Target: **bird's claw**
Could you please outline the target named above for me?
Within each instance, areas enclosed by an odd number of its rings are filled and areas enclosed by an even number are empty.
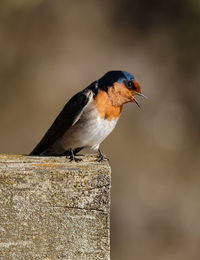
[[[107,160],[109,161],[109,159],[104,156],[101,152],[99,148],[98,150],[99,154],[98,158],[98,162],[104,161]]]
[[[106,161],[106,160],[109,161],[109,158],[108,158],[103,155],[99,155],[97,160],[99,161],[97,162]]]
[[[72,161],[75,162],[79,162],[83,160],[81,158],[77,158],[72,156],[71,155],[69,159],[71,163]]]

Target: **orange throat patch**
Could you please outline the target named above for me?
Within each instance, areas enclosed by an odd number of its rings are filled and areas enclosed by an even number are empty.
[[[113,106],[108,94],[104,91],[100,89],[96,97],[95,102],[96,107],[100,115],[100,118],[110,120],[108,121],[114,120],[118,118],[120,114],[122,109],[122,105],[120,106]]]
[[[110,121],[118,118],[121,112],[123,104],[130,102],[135,102],[133,98],[130,90],[122,83],[117,83],[117,82],[113,84],[113,86],[108,87],[108,91],[99,90],[95,100],[95,104],[100,114],[101,119],[102,118],[107,119]]]

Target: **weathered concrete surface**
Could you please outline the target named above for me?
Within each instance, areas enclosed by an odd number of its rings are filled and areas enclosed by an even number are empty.
[[[108,162],[98,163],[95,156],[89,155],[80,157],[84,160],[78,163],[70,162],[64,157],[36,157],[4,155],[0,155],[0,259],[5,260],[29,260],[36,259],[40,260],[65,259],[87,259],[91,260],[98,259],[110,259],[109,253],[110,251],[110,197],[111,171]]]

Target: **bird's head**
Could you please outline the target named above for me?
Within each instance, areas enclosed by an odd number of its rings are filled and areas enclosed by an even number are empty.
[[[144,97],[146,97],[142,94],[140,85],[139,84],[136,80],[134,76],[127,72],[123,71],[108,71],[103,77],[98,80],[98,84],[99,88],[107,92],[111,99],[114,105],[122,105],[129,102],[134,102],[139,106],[138,102],[137,101],[134,96],[137,95]]]

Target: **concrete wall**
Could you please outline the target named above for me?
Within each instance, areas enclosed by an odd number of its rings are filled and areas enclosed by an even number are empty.
[[[82,156],[83,161],[77,163],[71,162],[64,157],[60,158],[52,157],[34,157],[6,155],[0,155],[0,259],[27,260],[36,259],[40,260],[61,259],[110,259],[110,200],[111,170],[107,162],[98,163],[95,156],[90,155],[86,156]]]

